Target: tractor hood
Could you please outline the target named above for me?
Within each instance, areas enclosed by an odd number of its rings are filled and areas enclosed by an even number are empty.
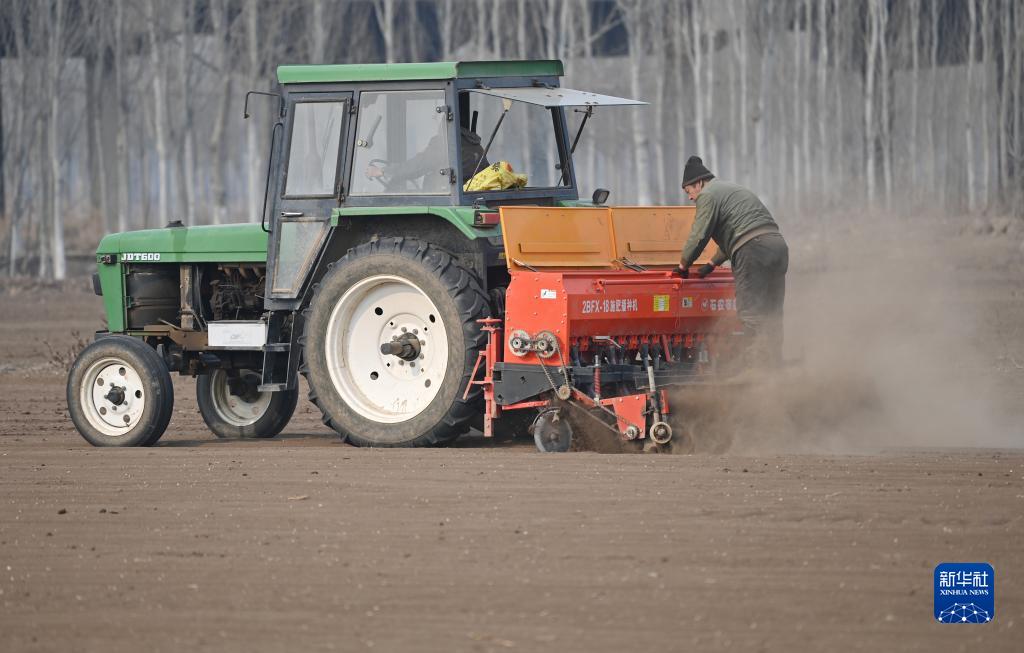
[[[111,234],[102,239],[97,250],[97,255],[116,254],[119,261],[128,262],[266,262],[268,237],[259,223],[178,227],[135,231]]]

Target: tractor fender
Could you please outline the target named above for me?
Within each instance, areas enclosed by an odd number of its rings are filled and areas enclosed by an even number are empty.
[[[332,225],[324,254],[311,274],[310,285],[319,281],[326,272],[329,265],[343,257],[349,250],[375,239],[390,237],[409,237],[433,244],[454,256],[462,265],[476,274],[483,284],[486,280],[488,266],[504,265],[499,229],[495,228],[476,229],[450,213],[462,207],[423,207],[416,211],[404,206],[399,210],[370,207],[363,209],[336,209],[331,219]],[[469,212],[471,222],[473,209],[460,209]]]

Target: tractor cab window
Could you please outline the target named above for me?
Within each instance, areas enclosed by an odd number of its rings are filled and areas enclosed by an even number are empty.
[[[379,195],[445,195],[450,193],[447,110],[443,90],[363,92],[360,97],[355,151],[350,194],[354,196]]]
[[[555,130],[554,110],[548,107],[516,101],[511,102],[506,114],[504,107],[508,101],[504,98],[472,91],[463,93],[469,96],[470,130],[483,149],[493,133],[494,139],[481,166],[464,167],[461,184],[473,179],[473,172],[484,170],[487,166],[502,162],[508,164],[500,174],[489,174],[478,180],[481,190],[506,190],[514,188],[549,188],[559,186],[562,182],[557,134]],[[466,139],[462,141],[463,158],[466,158]]]
[[[295,105],[285,189],[286,197],[329,197],[335,195],[339,165],[339,151],[346,104],[342,102],[302,102]]]

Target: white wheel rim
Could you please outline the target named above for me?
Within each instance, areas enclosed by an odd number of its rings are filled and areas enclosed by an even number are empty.
[[[227,372],[219,369],[211,373],[211,397],[214,408],[218,416],[224,421],[232,426],[241,427],[252,425],[265,415],[269,407],[272,397],[270,392],[260,392],[251,402],[242,397],[231,394]],[[244,370],[239,373],[244,378],[258,376],[254,371]]]
[[[390,275],[379,275],[360,280],[344,294],[333,309],[328,325],[325,342],[326,363],[333,384],[347,405],[363,417],[379,423],[398,423],[414,418],[429,406],[440,390],[447,367],[449,346],[447,334],[437,307],[418,286],[406,279]],[[420,340],[420,355],[414,361],[405,361],[398,357],[380,353],[380,345],[405,334],[412,334]]]
[[[147,397],[147,392],[137,371],[123,359],[115,357],[106,357],[92,364],[86,371],[80,393],[80,402],[87,420],[91,426],[105,435],[114,437],[126,435],[137,425],[145,408]]]

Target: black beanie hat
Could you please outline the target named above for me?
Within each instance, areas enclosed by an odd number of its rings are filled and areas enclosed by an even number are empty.
[[[714,178],[714,175],[705,167],[701,158],[696,156],[690,156],[685,164],[682,185],[684,187],[702,180],[709,180]]]

